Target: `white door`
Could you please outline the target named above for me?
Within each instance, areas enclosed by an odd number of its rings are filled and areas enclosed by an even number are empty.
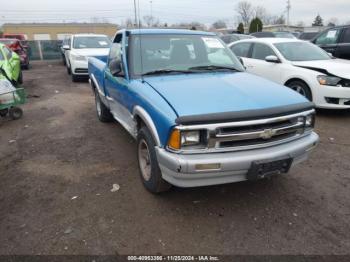
[[[250,58],[244,58],[245,63],[247,71],[254,74],[273,81],[279,83],[281,82],[281,73],[282,67],[281,69],[282,64],[278,63],[266,62],[265,59],[268,56],[277,56],[275,52],[268,45],[260,43],[254,43],[251,54]]]

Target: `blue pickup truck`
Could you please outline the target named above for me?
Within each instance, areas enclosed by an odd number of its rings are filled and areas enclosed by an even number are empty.
[[[89,70],[90,82],[95,96],[97,115],[100,121],[107,122],[117,120],[137,141],[137,153],[141,179],[144,185],[150,192],[157,193],[168,190],[171,186],[190,187],[214,185],[249,180],[253,181],[278,174],[287,173],[291,167],[305,160],[318,143],[319,137],[313,130],[315,121],[314,105],[293,90],[245,72],[244,66],[215,34],[196,31],[168,29],[135,29],[117,31],[106,63],[96,58],[89,58]]]

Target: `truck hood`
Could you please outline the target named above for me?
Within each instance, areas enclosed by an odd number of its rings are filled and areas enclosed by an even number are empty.
[[[209,114],[253,110],[257,110],[290,105],[308,102],[304,97],[286,87],[274,83],[268,80],[243,72],[232,73],[220,72],[216,73],[205,73],[181,75],[154,76],[145,78],[145,81],[157,91],[169,104],[172,107],[179,117],[184,116]]]
[[[340,77],[348,79],[350,79],[350,62],[349,60],[337,59],[330,59],[332,60],[311,61],[293,62],[292,64],[295,66],[301,67],[327,74],[327,72],[330,74]]]

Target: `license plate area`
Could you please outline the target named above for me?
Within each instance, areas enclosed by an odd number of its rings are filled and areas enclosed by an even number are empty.
[[[292,158],[283,158],[285,159],[258,161],[253,162],[247,174],[247,179],[251,181],[255,181],[261,179],[267,178],[272,176],[281,174],[286,173],[288,172],[292,164],[293,160]]]

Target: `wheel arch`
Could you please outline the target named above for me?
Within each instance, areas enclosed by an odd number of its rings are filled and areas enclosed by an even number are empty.
[[[309,84],[303,79],[298,77],[294,77],[289,79],[284,83],[285,84],[283,85],[288,87],[288,83],[289,84],[294,81],[298,81],[302,82],[307,86],[309,90],[311,95],[311,99],[313,100],[313,91]]]
[[[144,124],[147,127],[151,133],[156,145],[159,146],[161,146],[161,144],[158,132],[156,127],[152,119],[148,113],[141,107],[136,105],[133,111],[133,116],[134,120],[136,123],[137,133]]]

